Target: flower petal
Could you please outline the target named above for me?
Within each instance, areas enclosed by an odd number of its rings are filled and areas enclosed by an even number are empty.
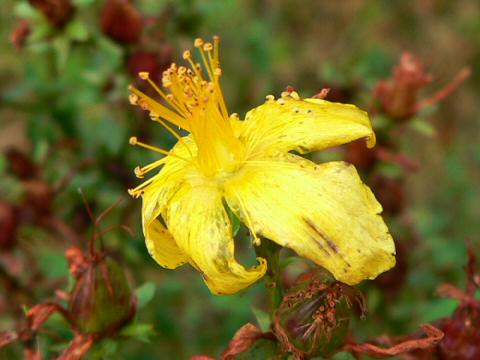
[[[142,217],[143,231],[145,238],[146,246],[150,254],[158,264],[171,270],[188,262],[188,256],[179,248],[171,234],[167,230],[158,219],[161,214],[166,208],[167,203],[176,191],[180,188],[183,183],[184,174],[188,172],[191,165],[180,158],[172,157],[168,157],[164,166],[157,175],[153,176],[153,181],[145,188],[142,197]],[[196,152],[193,141],[189,137],[185,137],[175,145],[171,152],[176,155],[188,158],[189,153]]]
[[[150,254],[158,264],[165,268],[172,269],[179,267],[188,261],[188,257],[178,246],[172,236],[157,218],[164,209],[166,204],[166,200],[181,183],[165,185],[154,189],[147,189],[143,196],[142,216],[143,230],[145,238],[146,246]]]
[[[169,202],[165,217],[167,225],[181,249],[190,257],[189,261],[203,276],[206,283],[212,292],[218,294],[231,294],[239,291],[247,287],[263,276],[266,270],[266,261],[259,258],[260,265],[247,270],[235,260],[231,224],[223,205],[221,192],[215,185],[201,184],[194,186],[185,184],[173,197]]]
[[[395,265],[395,250],[393,241],[383,220],[378,214],[383,210],[368,187],[362,183],[354,167],[344,162],[334,162],[318,165],[294,155],[287,155],[284,160],[265,160],[251,161],[234,177],[225,184],[225,198],[232,209],[253,231],[282,245],[293,249],[300,255],[311,260],[329,270],[338,280],[350,285],[356,284],[365,279],[372,279]]]
[[[296,150],[300,153],[306,153],[347,143],[360,138],[368,138],[368,147],[373,147],[375,143],[375,137],[367,113],[352,105],[331,102],[319,99],[313,99],[297,100],[289,97],[285,99],[269,100],[262,105],[255,108],[247,113],[241,138],[246,144],[253,157],[261,151],[268,152],[273,150],[284,151]]]

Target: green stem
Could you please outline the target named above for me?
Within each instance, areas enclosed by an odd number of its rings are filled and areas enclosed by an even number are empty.
[[[269,299],[270,309],[272,315],[281,303],[283,296],[283,290],[281,284],[281,277],[280,254],[281,247],[272,241],[263,238],[260,245],[256,247],[256,252],[259,257],[266,259],[268,267],[264,279]]]

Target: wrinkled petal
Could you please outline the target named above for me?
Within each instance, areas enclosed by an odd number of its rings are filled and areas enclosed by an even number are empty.
[[[231,294],[239,291],[249,286],[263,276],[266,270],[266,261],[259,258],[260,265],[247,270],[234,259],[234,245],[231,224],[222,201],[222,195],[217,186],[203,183],[196,185],[185,184],[170,200],[165,215],[167,225],[178,245],[190,257],[189,261],[197,270],[201,272],[206,283],[212,292],[218,294]]]
[[[369,147],[373,147],[375,143],[375,137],[367,113],[359,109],[354,105],[335,103],[319,99],[296,100],[292,98],[271,100],[251,110],[247,113],[241,138],[246,144],[253,157],[262,152],[277,151],[284,152],[294,150],[302,154],[347,143],[360,138],[367,138]]]
[[[286,155],[284,160],[260,160],[248,162],[239,173],[225,184],[225,197],[230,207],[253,231],[286,247],[293,249],[300,255],[311,260],[329,270],[338,280],[350,285],[354,285],[365,279],[372,279],[395,265],[395,250],[393,241],[383,220],[380,215],[382,208],[368,187],[363,184],[353,166],[343,162],[334,162],[318,165],[294,155]]]
[[[172,269],[182,265],[188,261],[188,257],[177,245],[173,237],[158,219],[161,214],[165,209],[168,201],[181,186],[185,175],[191,166],[183,160],[174,157],[170,157],[167,162],[157,175],[155,175],[151,184],[144,190],[142,206],[142,217],[143,231],[145,238],[146,246],[150,254],[158,264],[165,268]],[[188,138],[184,138],[183,142],[179,142],[172,150],[173,154],[188,158],[189,152],[196,151],[193,142]],[[189,150],[184,146],[189,145]]]
[[[178,247],[173,237],[157,218],[165,208],[166,203],[165,199],[172,195],[176,188],[180,186],[179,181],[175,184],[164,185],[162,189],[147,190],[143,196],[142,217],[143,229],[146,246],[150,254],[158,264],[165,268],[172,269],[179,267],[188,261],[186,254]]]

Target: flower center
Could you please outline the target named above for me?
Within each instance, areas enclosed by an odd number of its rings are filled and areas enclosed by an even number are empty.
[[[147,81],[163,99],[166,105],[161,104],[132,86],[129,87],[131,103],[149,111],[151,119],[160,123],[170,132],[181,141],[181,137],[169,123],[190,132],[196,145],[196,156],[193,149],[189,149],[190,158],[185,160],[193,163],[206,177],[212,177],[235,170],[243,160],[245,151],[242,143],[235,136],[220,85],[221,71],[218,52],[219,48],[219,38],[214,36],[214,43],[205,43],[200,39],[195,39],[195,46],[199,51],[203,64],[195,62],[190,51],[185,51],[182,56],[188,63],[189,67],[178,66],[174,63],[163,73],[162,82],[164,90],[160,89],[149,77],[149,73],[143,72],[139,73],[140,78]],[[171,152],[138,142],[135,138],[134,144],[176,157]],[[143,175],[141,167],[136,173]],[[206,76],[202,73],[204,68]]]

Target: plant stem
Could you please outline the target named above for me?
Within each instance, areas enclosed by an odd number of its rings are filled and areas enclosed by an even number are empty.
[[[282,301],[283,295],[283,290],[281,284],[281,277],[280,254],[281,247],[275,243],[267,239],[263,239],[260,245],[256,247],[256,252],[259,257],[266,259],[268,267],[264,279],[266,288],[268,293],[270,309],[272,315]]]

